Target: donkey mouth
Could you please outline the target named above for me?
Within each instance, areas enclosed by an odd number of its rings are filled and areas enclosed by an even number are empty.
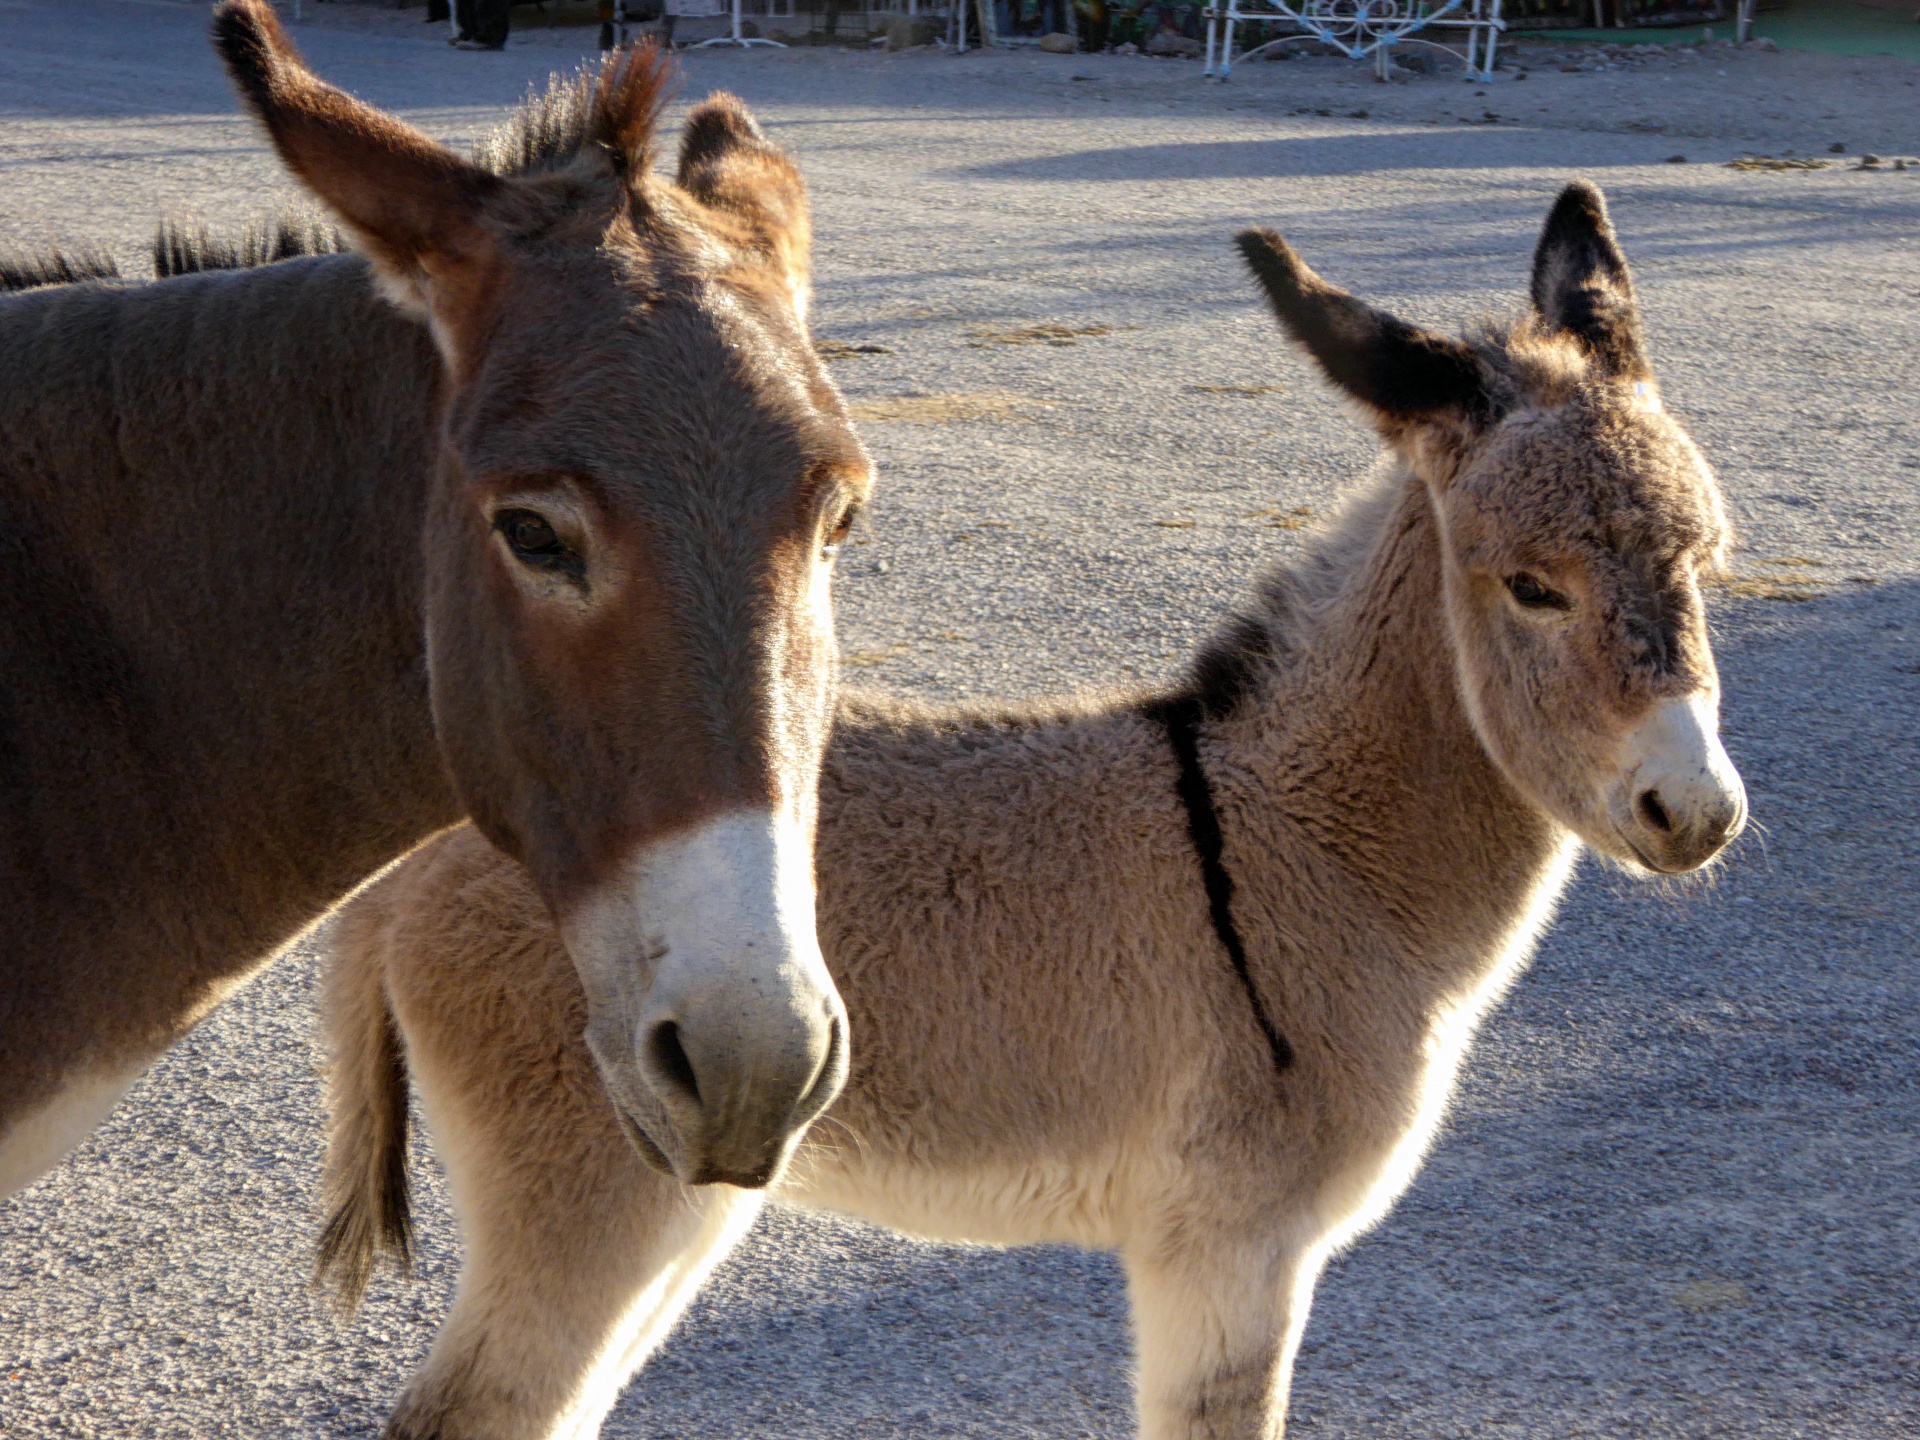
[[[1632,854],[1639,864],[1648,870],[1660,874],[1672,874],[1679,873],[1687,867],[1678,867],[1663,864],[1648,855],[1645,849],[1635,841],[1633,837],[1617,824],[1614,828],[1615,836]]]
[[[621,1129],[631,1147],[649,1167],[671,1179],[679,1178],[663,1149],[654,1143],[622,1104],[609,1097]]]

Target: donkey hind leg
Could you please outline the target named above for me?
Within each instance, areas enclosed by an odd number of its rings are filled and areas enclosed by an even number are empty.
[[[543,1176],[506,1164],[489,1176],[454,1147],[443,1143],[466,1253],[454,1306],[427,1359],[399,1400],[385,1434],[397,1440],[592,1440],[628,1379],[663,1340],[715,1265],[739,1242],[761,1207],[764,1194],[715,1185],[692,1190],[642,1167],[615,1131],[611,1138],[621,1164],[618,1187],[590,1183],[573,1192],[568,1160],[555,1162],[556,1173]],[[504,1182],[521,1192],[510,1198],[498,1194]]]
[[[1284,1431],[1291,1370],[1323,1257],[1273,1237],[1204,1250],[1183,1244],[1151,1254],[1124,1253],[1137,1345],[1137,1395],[1141,1440],[1279,1440]]]

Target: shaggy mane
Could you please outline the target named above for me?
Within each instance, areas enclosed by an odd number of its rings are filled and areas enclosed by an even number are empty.
[[[651,39],[639,45],[610,55],[569,75],[553,74],[543,92],[530,92],[514,117],[473,149],[473,162],[495,174],[507,177],[564,169],[584,154],[597,152],[609,159],[620,174],[643,175],[654,163],[659,117],[670,95],[676,67]]]
[[[150,250],[156,279],[212,271],[249,269],[297,257],[340,253],[350,249],[340,230],[315,219],[286,215],[278,220],[253,223],[236,232],[216,233],[203,226],[162,220]]]
[[[40,255],[12,254],[0,255],[0,293],[20,291],[46,286],[75,284],[89,281],[119,279],[120,272],[115,258],[103,248],[90,245],[77,250],[52,249]]]
[[[473,162],[494,174],[507,177],[561,170],[586,153],[601,154],[623,175],[641,176],[654,164],[660,115],[671,93],[675,66],[650,40],[567,75],[555,74],[542,92],[531,93],[511,119],[474,148]],[[340,231],[322,220],[288,215],[225,234],[175,221],[160,222],[150,252],[156,279],[210,271],[250,269],[293,258],[346,252],[351,248]],[[41,254],[0,254],[0,293],[123,277],[115,257],[102,247],[91,246],[70,250],[53,249]]]

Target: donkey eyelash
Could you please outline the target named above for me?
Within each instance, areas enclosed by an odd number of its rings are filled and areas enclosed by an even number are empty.
[[[1517,603],[1526,609],[1567,611],[1572,609],[1572,602],[1564,595],[1541,583],[1532,574],[1523,571],[1508,577],[1505,582],[1508,592]]]
[[[586,570],[584,558],[562,540],[546,517],[533,510],[521,507],[507,507],[495,513],[492,527],[502,538],[513,557],[529,569],[558,576],[581,588],[585,588]]]
[[[861,513],[861,508],[856,504],[850,504],[844,508],[839,519],[828,533],[828,537],[822,548],[822,556],[826,559],[833,559],[837,555],[850,534]]]

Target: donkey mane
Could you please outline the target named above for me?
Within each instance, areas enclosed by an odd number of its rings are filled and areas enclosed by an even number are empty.
[[[1400,490],[1398,470],[1390,462],[1376,469],[1375,478],[1343,490],[1337,515],[1317,528],[1299,555],[1272,562],[1255,578],[1252,594],[1238,604],[1196,648],[1183,677],[1169,690],[1148,696],[1142,708],[1152,715],[1191,705],[1207,720],[1224,720],[1258,699],[1262,682],[1284,672],[1309,649],[1322,609],[1340,594],[1352,574],[1362,564]]]
[[[477,165],[505,178],[563,170],[585,154],[599,152],[622,174],[643,175],[654,163],[659,117],[670,95],[676,69],[650,42],[634,49],[612,52],[596,66],[584,66],[572,74],[553,73],[543,91],[530,91],[514,116],[473,148],[472,157]]]
[[[158,227],[150,250],[156,279],[203,272],[250,269],[293,258],[343,252],[351,248],[340,230],[314,218],[291,214],[273,220],[253,222],[236,231],[216,232],[203,225],[164,219]]]
[[[599,153],[622,175],[644,175],[655,160],[659,117],[671,92],[674,66],[651,45],[613,54],[570,75],[554,73],[543,91],[531,91],[512,118],[473,147],[472,158],[478,165],[502,178],[563,170],[587,153]],[[217,232],[200,223],[161,220],[150,249],[154,273],[158,279],[203,272],[251,269],[293,258],[341,253],[352,248],[339,228],[310,216],[291,214],[249,223],[234,232]],[[74,249],[53,248],[41,253],[0,253],[0,293],[123,277],[116,258],[102,246],[90,244]]]
[[[19,253],[0,255],[0,293],[28,290],[45,286],[62,285],[120,278],[120,272],[115,258],[102,247],[88,245],[76,250],[51,249],[37,256]]]

